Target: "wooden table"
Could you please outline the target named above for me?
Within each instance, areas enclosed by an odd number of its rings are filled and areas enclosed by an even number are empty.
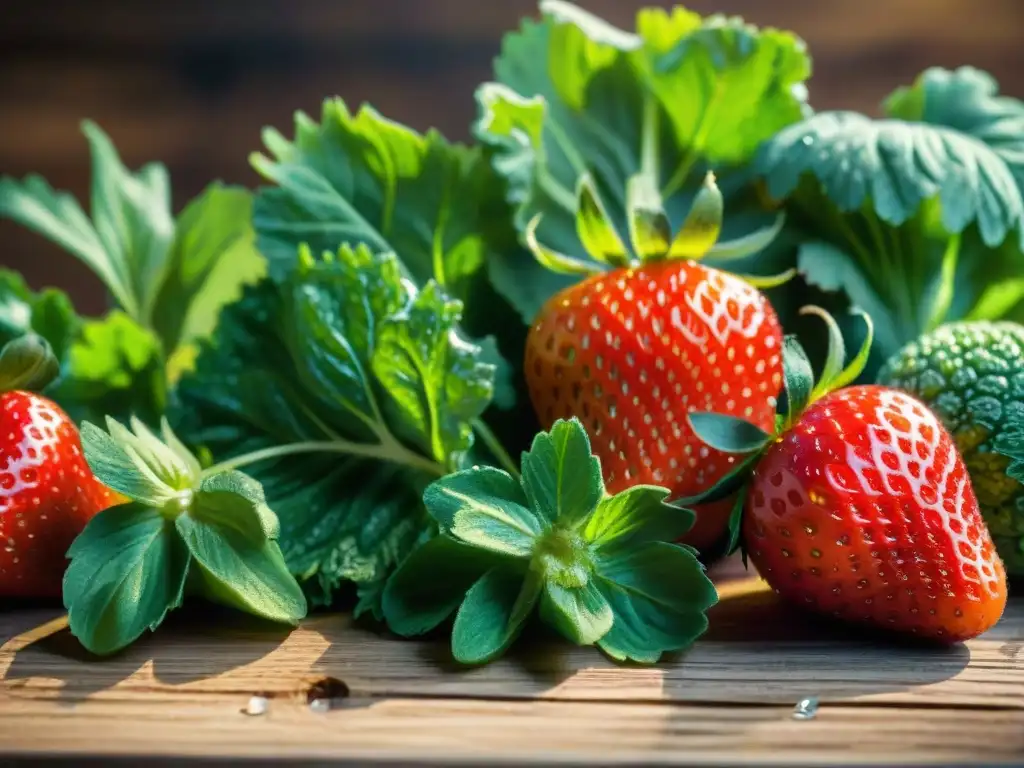
[[[1024,764],[1024,600],[1012,601],[1002,622],[984,637],[950,650],[884,645],[791,612],[755,579],[731,580],[726,570],[708,634],[692,649],[651,668],[617,666],[595,650],[537,641],[484,668],[464,672],[451,667],[443,640],[407,642],[377,634],[342,615],[313,616],[291,633],[234,615],[182,614],[117,658],[87,660],[57,609],[8,612],[0,617],[0,676],[0,757],[64,756],[67,763],[154,765],[185,758],[264,758],[273,764],[404,765],[496,764],[631,765],[839,765],[920,763]],[[821,700],[816,718],[793,719],[796,702],[811,695]],[[259,716],[244,713],[253,695],[267,697],[267,711]]]

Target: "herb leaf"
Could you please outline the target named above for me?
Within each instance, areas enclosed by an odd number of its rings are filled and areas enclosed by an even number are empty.
[[[277,519],[266,505],[260,485],[226,475],[216,475],[201,482],[187,513],[176,518],[175,525],[193,557],[195,566],[201,575],[201,593],[210,599],[274,621],[295,623],[306,614],[307,606],[301,588],[289,572],[274,536],[277,532]]]
[[[390,579],[384,591],[383,618],[399,634],[418,634],[437,626],[460,604],[453,629],[452,645],[454,658],[466,664],[484,663],[500,655],[510,645],[538,599],[540,617],[576,644],[591,645],[609,636],[608,649],[615,658],[655,661],[664,650],[685,647],[703,630],[703,610],[715,600],[715,591],[691,549],[662,542],[676,539],[692,526],[693,512],[666,504],[668,489],[641,485],[609,497],[598,472],[593,477],[594,459],[585,430],[579,420],[557,421],[549,432],[537,435],[533,449],[524,455],[521,480],[494,468],[476,467],[434,481],[423,494],[427,509],[441,529],[441,535],[420,544]],[[673,615],[665,621],[657,615],[661,603],[668,603]],[[655,555],[651,564],[639,564],[645,552]],[[629,574],[634,565],[650,573]],[[655,545],[669,547],[670,554],[654,549]],[[647,583],[655,578],[665,580],[662,586]]]
[[[479,664],[488,662],[503,653],[515,639],[539,594],[540,581],[533,579],[524,579],[521,573],[507,566],[498,566],[488,571],[468,590],[456,616],[452,633],[452,653],[456,661],[465,664]]]
[[[709,167],[720,172],[731,216],[725,223],[725,237],[734,238],[768,225],[773,215],[758,204],[738,167],[748,161],[759,143],[806,113],[801,86],[811,70],[802,42],[788,33],[753,28],[735,19],[703,18],[684,10],[647,9],[639,13],[635,32],[620,30],[567,2],[541,2],[542,21],[526,20],[519,31],[507,36],[495,67],[496,82],[483,85],[476,94],[481,114],[473,130],[479,139],[493,148],[493,168],[508,181],[507,201],[515,207],[515,227],[523,234],[538,214],[543,214],[536,236],[541,246],[580,262],[595,262],[582,243],[576,226],[578,203],[575,191],[582,178],[591,178],[621,242],[625,242],[627,197],[630,180],[642,173],[648,188],[663,197],[669,222],[680,225]],[[548,297],[575,280],[572,276],[555,273],[513,251],[496,254],[491,266],[492,281],[530,323]]]
[[[717,593],[692,552],[671,543],[655,542],[639,548],[598,559],[596,582],[605,598],[614,611],[616,619],[611,629],[599,641],[600,646],[611,658],[649,663],[656,662],[662,653],[687,647],[707,629],[706,611],[717,602]]]
[[[149,629],[155,629],[162,621],[167,612],[181,606],[190,556],[173,528],[173,524],[155,509],[139,503],[129,503],[106,509],[91,519],[67,553],[71,561],[64,577],[64,604],[68,611],[71,631],[89,651],[103,655],[112,653],[128,645]]]
[[[434,628],[451,615],[462,602],[471,586],[502,559],[486,550],[456,540],[446,535],[440,535],[432,538],[405,558],[387,582],[382,596],[382,609],[391,630],[403,636],[422,634]]]
[[[316,259],[304,248],[293,270],[278,281],[266,280],[246,291],[243,299],[223,312],[212,342],[203,346],[194,371],[183,377],[178,388],[177,429],[190,444],[208,448],[219,461],[247,461],[246,471],[262,483],[281,523],[280,545],[292,572],[307,582],[314,602],[327,602],[343,580],[366,584],[382,581],[411,548],[428,521],[420,498],[425,487],[439,476],[460,468],[471,447],[469,421],[482,413],[493,390],[494,366],[483,362],[481,350],[463,338],[457,328],[460,307],[431,283],[420,292],[404,278],[394,253],[374,254],[367,247],[345,248]],[[470,382],[456,380],[462,373],[475,377]]]

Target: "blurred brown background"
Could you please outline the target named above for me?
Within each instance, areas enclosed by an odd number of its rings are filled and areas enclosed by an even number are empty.
[[[316,114],[324,96],[342,96],[352,105],[367,100],[386,115],[422,130],[434,125],[452,139],[465,139],[475,112],[473,89],[488,77],[503,34],[537,9],[533,0],[22,0],[3,4],[0,26],[0,173],[20,176],[33,171],[85,201],[88,192],[89,158],[78,122],[87,116],[98,122],[112,137],[130,168],[155,159],[170,167],[176,211],[213,178],[250,185],[257,183],[248,166],[247,153],[259,147],[260,127],[271,124],[290,134],[291,115],[298,108]],[[740,14],[752,23],[792,30],[805,38],[814,59],[811,100],[818,109],[842,107],[874,112],[879,99],[927,66],[972,64],[995,74],[1005,93],[1024,98],[1024,0],[689,0],[688,6],[703,13]],[[82,266],[41,239],[6,221],[0,223],[0,264],[21,270],[33,286],[56,285],[69,290],[82,312],[98,312],[104,306],[100,287]],[[648,0],[578,0],[583,7],[628,28],[639,6],[672,3]]]

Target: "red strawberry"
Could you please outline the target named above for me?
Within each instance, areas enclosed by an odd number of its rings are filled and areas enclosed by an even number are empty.
[[[867,340],[852,364],[842,371],[843,345],[836,322],[820,309],[807,308],[828,322],[831,346],[820,383],[814,386],[806,357],[794,339],[786,339],[785,354],[788,413],[774,434],[754,435],[755,429],[729,417],[704,414],[692,418],[699,434],[726,450],[730,441],[747,451],[755,437],[760,446],[749,485],[741,524],[745,551],[764,579],[784,598],[818,612],[845,620],[947,642],[957,642],[977,636],[997,623],[1007,600],[1006,575],[983,519],[964,463],[949,433],[925,405],[901,391],[875,385],[842,387],[861,373],[873,339],[869,320]]]
[[[84,458],[78,432],[73,422],[55,403],[37,394],[17,389],[0,393],[0,562],[0,597],[47,598],[60,596],[68,548],[92,516],[122,499],[95,479]],[[9,344],[4,353],[14,349]]]
[[[580,186],[578,231],[593,256],[613,266],[561,291],[546,302],[529,332],[525,353],[525,376],[535,413],[546,430],[559,418],[578,417],[587,430],[595,453],[600,457],[606,484],[612,494],[639,483],[669,487],[673,499],[689,497],[711,488],[738,459],[706,446],[696,437],[685,416],[690,411],[716,411],[740,416],[767,430],[773,428],[776,402],[782,385],[782,330],[773,308],[751,282],[688,259],[702,257],[714,244],[720,228],[722,199],[711,175],[676,239],[669,245],[667,222],[646,207],[633,210],[632,241],[635,258],[629,259],[617,235],[608,223],[594,189],[584,180]],[[725,532],[732,501],[724,498],[694,509],[698,519],[683,541],[700,549],[714,544]],[[533,237],[536,219],[527,239],[539,259],[554,269],[576,266],[573,260],[540,247]],[[764,247],[766,240],[758,234],[748,241],[747,248]]]
[[[781,441],[771,446],[758,464],[750,490],[743,530],[749,557],[766,580],[784,596],[846,620],[865,622],[951,642],[972,638],[992,627],[1002,615],[1007,596],[1004,568],[981,516],[967,471],[950,435],[930,410],[907,394],[879,386],[857,386],[836,391],[813,403]]]
[[[675,498],[692,496],[712,486],[728,472],[737,458],[706,446],[694,433],[686,419],[686,412],[713,411],[740,416],[767,431],[773,429],[777,397],[782,385],[781,327],[773,309],[760,292],[735,276],[689,261],[664,261],[593,276],[552,297],[529,332],[526,348],[525,373],[534,409],[546,430],[559,418],[579,417],[588,431],[595,454],[600,457],[606,484],[612,494],[637,483],[667,486]],[[731,504],[728,498],[697,509],[697,521],[684,540],[699,548],[711,545],[723,533]]]

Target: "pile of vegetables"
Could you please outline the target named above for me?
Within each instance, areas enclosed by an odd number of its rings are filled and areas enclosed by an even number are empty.
[[[93,159],[90,211],[39,177],[0,179],[0,213],[54,241],[91,268],[109,291],[112,307],[104,317],[82,317],[56,288],[34,293],[16,273],[0,270],[0,478],[0,595],[40,598],[62,593],[74,636],[98,655],[124,648],[188,599],[207,599],[283,623],[333,605],[410,637],[450,624],[453,657],[469,665],[495,659],[536,617],[574,643],[597,646],[614,659],[652,663],[700,637],[717,595],[704,566],[739,549],[782,596],[819,613],[946,642],[975,637],[1000,619],[1008,575],[1024,573],[1024,278],[1024,103],[1004,96],[981,71],[932,69],[885,100],[882,120],[850,112],[815,112],[807,98],[812,61],[797,35],[683,9],[643,9],[628,32],[561,0],[541,0],[539,16],[505,38],[491,81],[478,87],[472,147],[399,125],[372,109],[329,98],[318,117],[297,113],[291,137],[268,127],[251,163],[265,183],[254,191],[214,183],[175,215],[166,168],[156,163],[130,171],[98,125],[83,124]]]

